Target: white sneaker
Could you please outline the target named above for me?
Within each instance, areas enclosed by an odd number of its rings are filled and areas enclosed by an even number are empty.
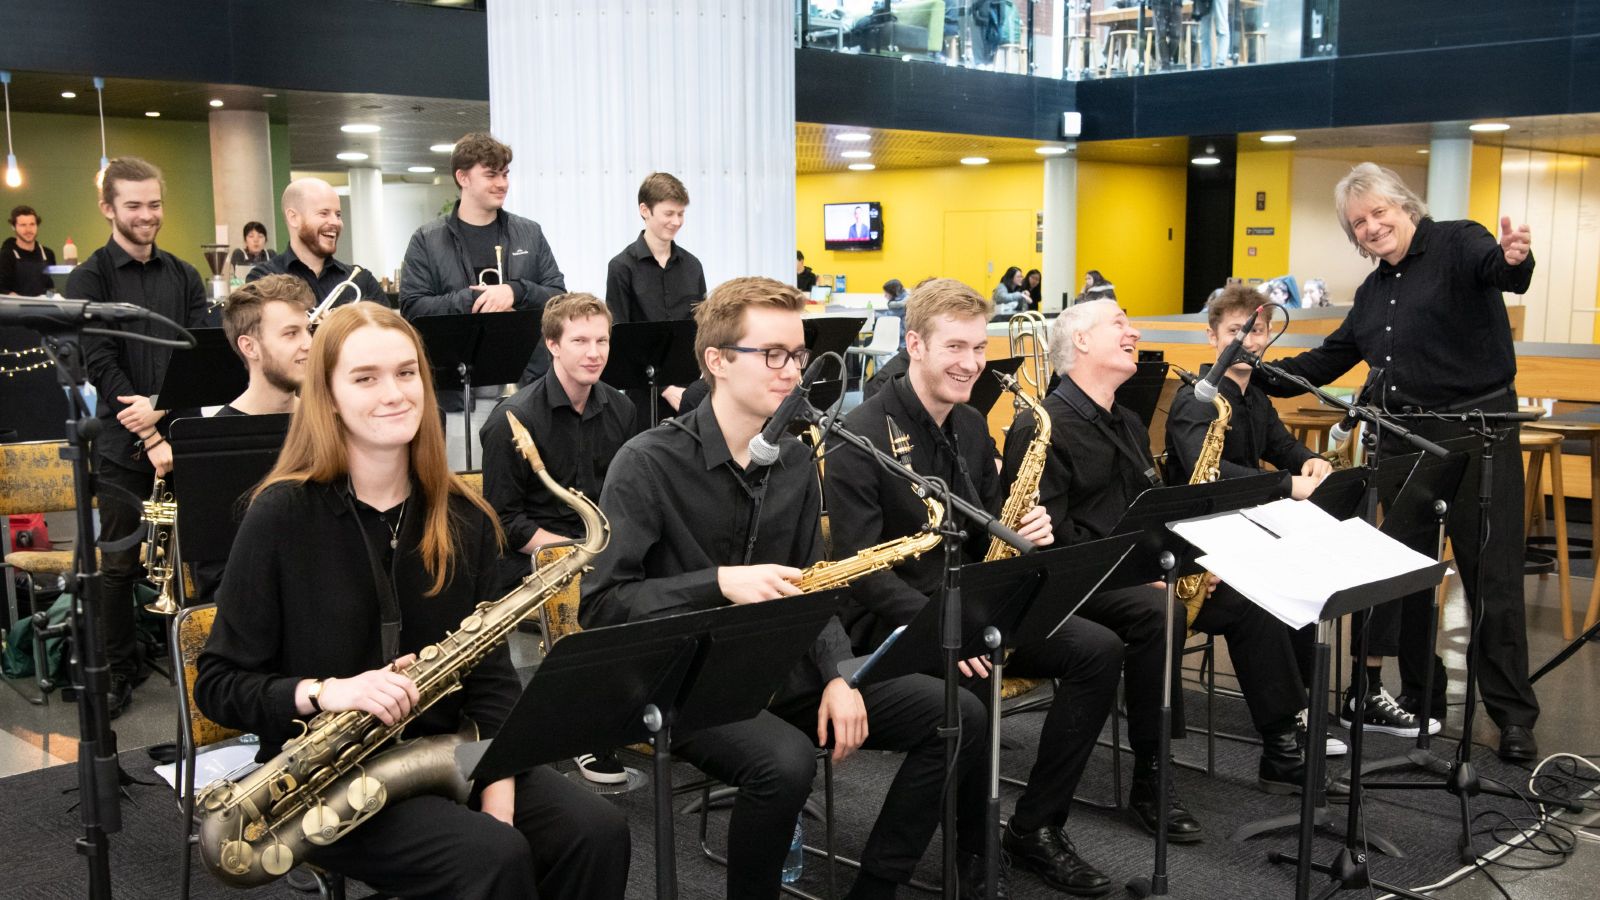
[[[589,781],[601,784],[622,784],[627,782],[627,770],[610,751],[602,754],[585,754],[573,759],[580,773]]]
[[[1326,739],[1326,745],[1325,756],[1329,758],[1348,754],[1348,747],[1345,742],[1329,734]],[[1306,744],[1308,739],[1308,709],[1302,709],[1297,715],[1297,726],[1299,742],[1303,748]]]

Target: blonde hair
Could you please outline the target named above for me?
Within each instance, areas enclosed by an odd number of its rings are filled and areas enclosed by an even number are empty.
[[[1336,212],[1340,225],[1350,242],[1365,259],[1374,257],[1360,245],[1346,214],[1351,201],[1363,197],[1381,198],[1399,206],[1409,217],[1414,225],[1430,214],[1426,203],[1404,183],[1398,174],[1387,168],[1368,162],[1356,166],[1338,182],[1334,190]]]
[[[728,346],[738,341],[745,330],[745,311],[750,308],[766,308],[798,313],[805,309],[805,296],[794,286],[765,277],[747,275],[724,282],[710,291],[704,300],[695,307],[693,315],[696,324],[695,353],[703,377],[714,391],[715,383],[705,359],[707,349]],[[723,350],[723,359],[731,362],[733,351]]]
[[[331,383],[344,344],[353,333],[368,326],[398,331],[410,339],[416,350],[423,396],[419,427],[410,444],[409,472],[420,488],[425,522],[420,551],[425,567],[434,580],[427,594],[436,596],[450,577],[457,550],[454,527],[449,510],[449,495],[464,496],[484,513],[492,524],[499,544],[504,540],[496,515],[487,502],[448,467],[444,436],[425,350],[417,331],[398,313],[374,302],[357,302],[335,309],[325,317],[316,331],[301,392],[301,402],[293,415],[284,446],[273,469],[252,493],[252,501],[274,484],[330,483],[349,474],[346,427],[337,414]]]
[[[910,293],[905,306],[905,327],[907,332],[916,332],[925,340],[930,336],[937,318],[946,315],[960,319],[983,318],[986,322],[993,314],[992,302],[969,286],[955,279],[936,278],[923,281]]]
[[[542,337],[546,340],[560,342],[566,323],[578,319],[593,316],[604,316],[610,325],[613,321],[613,316],[608,306],[593,294],[582,292],[572,292],[556,296],[547,302],[541,320]]]
[[[230,346],[243,361],[243,355],[238,346],[238,338],[245,334],[259,339],[259,328],[265,305],[271,302],[284,302],[307,312],[314,307],[315,299],[308,284],[297,276],[285,274],[273,274],[243,285],[229,295],[223,313],[223,329]]]

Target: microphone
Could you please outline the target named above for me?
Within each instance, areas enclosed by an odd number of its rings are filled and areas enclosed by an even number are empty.
[[[54,300],[39,298],[0,298],[0,325],[16,325],[40,332],[72,331],[95,324],[116,324],[150,320],[153,316],[148,309],[129,303],[106,303],[77,300]]]
[[[1359,417],[1354,414],[1348,414],[1329,430],[1329,446],[1337,446],[1344,443],[1355,430]],[[1383,371],[1383,367],[1374,367],[1369,372],[1368,379],[1357,396],[1353,405],[1360,406],[1370,402],[1370,393],[1374,386],[1380,383]]]
[[[1242,326],[1231,343],[1225,348],[1204,378],[1194,386],[1194,397],[1203,403],[1212,403],[1218,394],[1218,386],[1222,377],[1231,366],[1237,362],[1244,351],[1244,339],[1252,330],[1263,307],[1259,305]]]
[[[817,358],[805,372],[800,382],[783,401],[769,420],[763,431],[749,441],[748,450],[752,462],[761,465],[769,465],[777,461],[779,454],[778,442],[786,432],[790,424],[806,410],[810,409],[808,397],[813,384],[819,379],[826,355]]]

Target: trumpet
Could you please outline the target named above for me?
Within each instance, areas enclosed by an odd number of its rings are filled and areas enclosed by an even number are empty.
[[[147,611],[160,615],[175,615],[181,607],[176,595],[175,579],[180,576],[176,519],[177,505],[163,477],[156,477],[150,498],[142,504],[142,518],[148,526],[145,553],[145,565],[149,579],[157,591],[157,599],[144,607]]]
[[[318,324],[322,316],[338,302],[348,288],[352,296],[352,302],[360,300],[362,295],[360,287],[355,283],[355,278],[364,270],[359,266],[353,266],[350,276],[344,281],[336,285],[321,302],[308,315],[308,324],[313,327]]]
[[[503,247],[498,244],[494,246],[496,261],[495,268],[483,270],[480,274],[478,282],[479,286],[492,286],[505,283],[503,271]],[[492,275],[493,280],[489,280]]]
[[[1048,324],[1041,312],[1027,311],[1012,316],[1008,321],[1008,347],[1011,355],[1024,357],[1023,365],[1018,372],[1018,380],[1027,386],[1036,398],[1042,398],[1048,389],[1050,376]]]

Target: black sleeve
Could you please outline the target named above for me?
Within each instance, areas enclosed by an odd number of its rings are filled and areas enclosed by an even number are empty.
[[[209,317],[209,301],[207,297],[205,285],[196,268],[186,263],[181,263],[185,278],[185,295],[186,327],[206,327]],[[164,417],[164,423],[171,417]]]
[[[1356,312],[1353,308],[1346,316],[1344,322],[1317,347],[1287,359],[1277,360],[1272,363],[1290,374],[1301,376],[1315,386],[1324,386],[1347,372],[1362,360],[1361,350],[1356,341],[1351,321]],[[1261,371],[1258,381],[1264,391],[1271,396],[1291,397],[1306,393],[1300,387]]]
[[[521,683],[514,669],[508,643],[503,643],[486,657],[463,678],[465,697],[462,712],[477,725],[480,739],[494,738],[521,694]],[[469,513],[471,521],[461,529],[469,539],[464,542],[464,551],[472,555],[471,560],[461,560],[457,563],[467,569],[474,581],[473,595],[478,602],[492,601],[499,598],[498,583],[499,548],[489,519],[474,507]]]
[[[139,393],[125,369],[118,348],[120,342],[103,335],[83,335],[82,346],[88,377],[95,387],[101,402],[114,412],[119,412],[126,407],[116,397],[135,395]],[[104,303],[109,299],[109,292],[101,277],[101,258],[92,255],[96,265],[77,265],[69,277],[66,292],[69,297]]]
[[[816,513],[808,515],[806,526],[796,530],[796,543],[789,557],[804,567],[821,560],[824,556],[820,520],[822,504],[822,487],[813,472],[807,472],[804,509]],[[808,652],[808,658],[816,668],[824,685],[839,676],[838,665],[854,656],[849,636],[836,614],[829,621]]]
[[[8,294],[15,292],[15,256],[10,246],[0,248],[0,294]]]
[[[355,277],[355,282],[360,291],[361,299],[378,303],[386,307],[392,307],[389,297],[383,290],[380,283],[370,270],[363,269],[361,273]]]
[[[1523,295],[1529,289],[1534,268],[1534,259],[1532,253],[1520,264],[1512,266],[1505,261],[1504,251],[1493,234],[1483,226],[1475,222],[1466,222],[1463,226],[1465,230],[1458,242],[1462,264],[1470,267],[1479,283],[1506,292]]]
[[[634,321],[632,314],[635,305],[631,282],[631,273],[625,262],[618,256],[608,263],[604,298],[612,314],[614,324]]]
[[[528,496],[535,484],[542,485],[518,452],[511,438],[511,429],[505,417],[507,407],[499,406],[489,417],[480,432],[484,496],[496,512],[501,526],[505,533],[507,554],[520,553],[540,527],[530,514]],[[519,415],[517,419],[527,425]]]
[[[1276,411],[1270,409],[1269,423],[1262,458],[1278,469],[1298,475],[1307,460],[1317,458],[1318,454],[1308,448],[1297,440],[1281,420]]]
[[[1215,406],[1196,400],[1190,387],[1184,386],[1175,395],[1168,414],[1166,429],[1167,446],[1173,457],[1168,460],[1169,472],[1176,483],[1186,483],[1191,479],[1208,431],[1216,416]],[[1219,464],[1220,477],[1225,479],[1257,474],[1262,470],[1256,465],[1249,466],[1222,459]]]
[[[566,292],[564,277],[558,266],[552,250],[540,227],[534,223],[534,244],[535,276],[530,279],[513,279],[510,283],[513,287],[514,309],[542,311],[546,303],[551,299]]]
[[[860,449],[836,439],[830,442],[825,465],[825,481],[834,559],[842,559],[889,538],[885,533],[881,491],[897,488],[910,491],[910,487],[885,475],[878,467],[877,461]],[[850,599],[892,626],[909,623],[929,599],[891,569],[864,576],[853,583],[850,589]]]
[[[399,298],[400,312],[409,319],[432,315],[464,314],[470,312],[475,297],[469,287],[453,291],[444,290],[439,272],[440,262],[432,258],[424,232],[426,226],[413,234],[403,259]],[[261,267],[252,270],[250,281],[254,279]]]
[[[1058,426],[1053,423],[1050,449],[1047,453],[1039,485],[1039,502],[1050,516],[1056,545],[1064,546],[1093,540],[1096,536],[1070,518],[1069,491],[1072,479],[1070,455],[1063,439],[1056,433]],[[1033,438],[1036,428],[1034,414],[1026,410],[1017,417],[1007,434],[1005,442],[1004,468],[1008,478],[1012,478],[1020,466],[1027,447]]]

